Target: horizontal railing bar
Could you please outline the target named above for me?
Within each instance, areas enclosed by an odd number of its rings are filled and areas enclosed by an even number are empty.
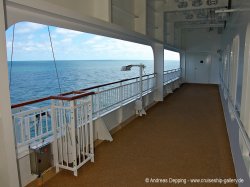
[[[88,93],[80,91],[74,91],[66,93],[56,96],[51,96],[42,98],[29,101],[24,102],[17,104],[12,105],[11,107],[12,109],[17,108],[28,105],[37,103],[53,99],[62,100],[66,100],[68,101],[81,98],[82,97],[83,97],[95,94],[95,92],[88,92]],[[66,95],[70,95],[68,94],[80,94],[79,95],[68,97],[66,97]],[[81,94],[78,93],[83,93]]]
[[[116,85],[102,89],[100,91],[96,92],[89,90],[87,91],[83,90],[73,91],[61,94],[57,96],[51,96],[35,100],[33,102],[29,101],[25,103],[32,104],[36,102],[50,100],[59,100],[59,101],[63,100],[67,101],[76,100],[91,95],[98,96],[97,94],[105,93],[102,97],[101,106],[95,109],[97,105],[93,105],[93,114],[101,115],[99,113],[104,113],[112,110],[117,107],[120,107],[119,102],[123,105],[125,101],[126,102],[134,100],[138,98],[138,87],[139,77],[128,79],[112,83]],[[53,133],[54,129],[48,129],[48,117],[50,117],[50,106],[44,106],[46,107],[36,108],[33,110],[27,110],[21,111],[13,115],[14,119],[20,120],[17,118],[24,119],[25,126],[21,126],[22,129],[25,128],[25,139],[22,138],[20,143],[17,143],[18,148],[36,141],[40,140],[49,136]],[[36,123],[31,126],[29,119],[33,120],[33,116],[40,115],[40,116],[44,114],[46,115],[46,120],[46,133],[42,130],[38,135],[36,130],[34,136],[31,138],[29,134],[27,140],[26,138],[27,134],[26,133],[27,129],[29,133],[31,128],[36,127]],[[145,79],[143,79],[143,96],[153,91],[155,87],[154,85],[155,83],[150,81],[155,80],[155,74],[148,75],[144,75]],[[64,109],[62,110],[72,109],[72,107],[64,104],[64,102],[58,102],[61,106],[53,105],[54,109]],[[113,94],[115,94],[116,100],[113,102],[109,102],[109,97],[112,97]],[[117,83],[123,82],[131,80],[136,80],[136,81],[127,82],[123,84],[116,84]],[[73,108],[77,109],[77,108],[81,109],[81,105],[78,106],[78,102]],[[40,118],[39,120],[39,124],[43,124]],[[84,104],[85,100],[79,102],[79,103]],[[123,88],[128,89],[127,91],[123,91]],[[132,89],[131,93],[130,93],[129,89]],[[121,95],[121,91],[125,93]],[[108,97],[106,99],[106,93]],[[28,129],[26,128],[28,124]],[[28,121],[25,120],[28,119]]]
[[[174,77],[176,78],[172,78],[164,82],[165,83],[163,84],[172,82],[178,79],[180,78],[178,77]]]
[[[89,93],[84,93],[74,96],[68,97],[70,96],[61,96],[63,95],[59,96],[61,95],[57,96],[52,96],[50,97],[51,99],[60,100],[70,101],[84,97],[88,96],[93,95],[96,93],[94,92],[87,92]]]
[[[129,83],[125,85],[120,85],[116,87],[111,88],[97,92],[96,93],[96,94],[101,93],[108,91],[115,90],[113,89],[118,89],[122,87],[134,84],[138,83],[136,82],[131,82],[133,83]],[[154,77],[150,77],[149,79],[144,79],[143,82],[145,81],[154,79]]]
[[[164,74],[176,72],[181,70],[179,67],[178,69],[168,70],[164,71]]]
[[[17,147],[21,147],[31,143],[32,142],[34,142],[38,140],[42,140],[44,136],[49,136],[53,134],[53,133],[52,129],[51,131],[49,131],[45,133],[40,135],[33,138],[28,139],[30,140],[24,141],[21,143],[17,143]]]
[[[66,98],[62,96],[64,96],[72,94],[78,94],[85,93],[85,91],[91,90],[93,89],[102,87],[107,86],[114,84],[115,84],[132,80],[137,79],[140,77],[135,77],[133,78],[120,80],[120,81],[113,82],[100,85],[87,88],[78,90],[76,91],[72,91],[63,93],[57,96],[50,96],[33,100],[23,102],[16,104],[11,105],[11,107],[12,109],[17,108],[24,106],[33,104],[45,101],[50,100],[53,98],[61,98],[58,100],[66,100],[68,101],[73,99],[71,99],[67,99],[71,97]],[[156,75],[156,73],[152,73],[152,74],[145,75],[142,77],[153,76],[151,75]],[[74,98],[74,99],[78,99],[79,98]]]
[[[23,111],[13,114],[13,117],[19,117],[28,115],[32,113],[33,115],[33,113],[46,112],[50,109],[50,106],[46,106],[44,107],[35,109]]]
[[[33,104],[40,102],[46,101],[51,99],[51,96],[47,97],[46,97],[38,99],[28,101],[16,104],[11,105],[11,107],[12,109],[17,108],[28,105]]]
[[[107,110],[109,108],[111,108],[116,105],[120,103],[121,102],[125,102],[134,100],[136,98],[140,98],[138,97],[139,93],[134,93],[136,94],[131,95],[127,98],[123,99],[120,101],[112,104],[108,106],[102,107],[99,109],[99,113],[100,112]],[[154,87],[150,88],[149,88],[143,91],[143,96],[149,93],[150,93],[150,92],[153,88]],[[95,111],[96,114],[98,111]]]
[[[85,91],[94,89],[102,87],[107,86],[114,84],[116,84],[132,80],[140,78],[141,77],[135,77],[133,78],[120,80],[120,81],[113,82],[100,85],[91,87],[84,89],[79,90],[81,91]],[[143,77],[151,76],[152,75],[156,75],[156,73],[151,73],[153,74],[144,75]]]

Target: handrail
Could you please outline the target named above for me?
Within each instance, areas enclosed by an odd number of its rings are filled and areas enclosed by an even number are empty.
[[[102,84],[100,85],[87,88],[79,90],[80,91],[85,91],[94,89],[102,87],[107,86],[114,84],[120,83],[136,79],[141,78],[139,76],[137,77],[127,79],[123,79],[119,81],[107,83],[106,84]],[[156,73],[152,73],[152,74],[143,75],[142,77],[148,77],[146,76],[156,75]]]
[[[53,99],[60,100],[70,101],[84,97],[88,96],[93,95],[96,93],[94,92],[87,92],[89,93],[84,93],[77,95],[69,97],[63,96],[58,95],[60,96],[52,96],[49,98]]]
[[[11,105],[11,107],[12,109],[24,106],[41,102],[45,101],[50,100],[53,98],[56,98],[62,100],[73,100],[69,98],[72,98],[77,96],[69,97],[62,97],[64,96],[72,94],[77,94],[82,93],[86,91],[102,87],[107,86],[124,82],[136,79],[140,78],[139,77],[135,77],[133,78],[125,79],[118,81],[112,82],[91,87],[78,90],[74,91],[67,92],[60,94],[57,96],[50,96],[33,100],[23,102]],[[143,77],[151,76],[152,75],[156,75],[156,73],[151,73],[153,74],[144,75]],[[92,96],[95,93],[90,92]],[[76,99],[78,98],[73,98]]]
[[[18,149],[36,142],[39,142],[51,136],[55,131],[53,122],[58,121],[61,125],[68,122],[61,110],[71,110],[76,109],[77,115],[85,115],[85,109],[81,106],[88,107],[89,102],[92,104],[90,113],[96,119],[115,109],[135,100],[138,98],[139,91],[138,87],[139,77],[127,79],[80,90],[67,92],[57,95],[42,98],[13,105],[12,108],[16,108],[30,104],[38,103],[39,107],[32,108],[24,111],[21,107],[19,111],[13,111],[13,123],[15,130],[16,141]],[[143,94],[148,94],[154,91],[155,87],[155,81],[156,77],[155,74],[152,74],[143,76]],[[80,103],[78,102],[73,105],[68,102],[76,101],[81,100]],[[98,87],[103,87],[100,89],[93,89]],[[39,102],[48,101],[45,103],[39,103]],[[88,119],[88,115],[84,118]],[[76,119],[81,121],[83,119]],[[83,103],[81,98],[84,99]],[[113,86],[106,86],[111,85]]]
[[[164,69],[164,73],[175,72],[181,70],[181,68],[175,68],[177,69],[165,70]]]
[[[73,100],[78,99],[82,97],[85,97],[90,95],[94,95],[96,93],[94,92],[89,92],[85,93],[87,92],[71,91],[73,92],[69,92],[66,94],[61,94],[57,96],[51,96],[38,99],[28,101],[12,105],[11,107],[12,109],[28,105],[37,103],[53,99],[62,100],[70,101]],[[65,96],[67,95],[71,95],[69,94],[79,94],[79,95],[68,97],[70,96]]]
[[[11,107],[12,109],[20,107],[27,105],[34,104],[40,102],[46,101],[51,99],[51,96],[47,97],[46,97],[38,99],[27,101],[20,103],[11,105]]]

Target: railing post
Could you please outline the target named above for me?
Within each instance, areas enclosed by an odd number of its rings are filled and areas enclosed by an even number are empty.
[[[53,144],[53,157],[54,165],[56,168],[56,173],[59,172],[58,159],[58,152],[57,137],[57,120],[56,111],[55,104],[55,100],[51,100],[51,109],[52,125],[53,135],[54,139]]]
[[[124,83],[120,82],[120,88],[119,90],[120,94],[119,95],[120,99],[119,97],[120,102],[120,106],[124,105],[123,104],[123,98],[124,100],[123,92],[124,88],[123,90],[123,84]]]
[[[163,74],[163,86],[165,84],[166,80],[166,71],[164,71]]]
[[[97,117],[100,117],[100,92],[99,94],[100,89],[98,87],[97,90],[97,94],[95,95],[96,97],[97,102],[96,100],[97,104],[96,102],[97,108],[97,112],[96,110],[97,114]]]
[[[137,95],[137,99],[140,98],[140,81],[139,83],[140,79],[138,78],[137,77],[136,81]]]
[[[71,100],[70,103],[71,114],[70,117],[71,115],[71,120],[69,132],[71,132],[72,147],[72,151],[73,165],[74,175],[77,176],[77,167],[76,150],[76,131],[75,133],[77,125],[76,112],[75,106],[76,104],[75,100]]]
[[[92,96],[90,96],[92,95],[88,96],[88,100],[89,98],[87,106],[88,108],[87,107],[88,114],[89,120],[88,118],[89,123],[90,137],[90,150],[91,158],[91,162],[94,162],[94,145],[93,130],[93,125],[92,110]],[[88,117],[86,116],[85,116],[86,118]]]
[[[147,92],[149,92],[150,83],[150,79],[148,74],[147,76]]]

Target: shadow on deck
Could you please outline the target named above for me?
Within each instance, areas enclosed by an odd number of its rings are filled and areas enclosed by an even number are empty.
[[[235,178],[235,174],[234,169],[223,112],[220,99],[218,87],[214,85],[206,85],[184,84],[181,88],[165,98],[164,102],[158,103],[147,111],[147,115],[141,118],[137,118],[114,135],[114,142],[104,142],[95,148],[95,163],[88,163],[79,170],[79,177],[74,177],[72,172],[63,170],[43,185],[45,187],[70,187],[89,186],[93,187],[98,186],[146,186],[145,178],[182,179],[199,178]],[[206,185],[213,186],[216,184],[196,184],[196,186],[202,186]],[[187,180],[187,186],[192,185]],[[167,186],[172,185],[167,182]]]

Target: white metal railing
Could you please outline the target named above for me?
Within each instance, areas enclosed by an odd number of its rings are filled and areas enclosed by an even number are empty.
[[[139,78],[134,78],[136,79],[131,79],[123,81],[117,83],[116,82],[117,86],[106,89],[99,90],[101,89],[97,87],[97,91],[96,93],[93,97],[93,114],[96,118],[97,117],[113,109],[123,105],[124,104],[130,101],[136,100],[139,96]],[[156,75],[152,74],[151,75],[147,75],[143,77],[142,86],[143,84],[143,93],[144,95],[154,90],[155,86],[155,76]]]
[[[179,67],[178,69],[168,70],[169,71],[164,71],[164,85],[174,81],[181,77],[181,70]]]
[[[44,107],[21,111],[13,114],[13,121],[15,133],[16,142],[17,148],[27,145],[31,144],[34,142],[39,141],[51,135],[52,135],[51,118],[50,106],[46,106]]]
[[[56,120],[52,118],[52,107],[51,101],[53,96],[48,97],[13,105],[11,106],[15,112],[13,112],[13,124],[15,128],[15,135],[18,148],[25,146],[43,142],[54,133],[53,128],[53,121]],[[66,93],[59,95],[62,96],[73,94],[86,93],[95,92],[92,96],[92,115],[95,119],[108,112],[124,105],[130,102],[139,98],[139,77],[128,79],[123,80],[76,91]],[[155,88],[156,82],[155,74],[143,75],[143,96],[153,91]],[[57,113],[54,118],[56,118],[58,123],[65,124],[65,120],[69,120],[67,109],[63,109],[58,109]],[[175,70],[165,72],[164,77],[167,82],[175,81],[180,75],[180,68]],[[22,110],[22,107],[26,107],[29,106],[43,106],[41,107],[34,107],[31,109],[26,110]],[[65,112],[64,116],[61,114]],[[60,112],[58,111],[63,110]]]

